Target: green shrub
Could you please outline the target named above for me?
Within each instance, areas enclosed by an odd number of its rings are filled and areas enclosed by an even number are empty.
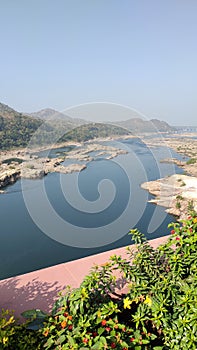
[[[29,328],[29,323],[21,324],[17,324],[12,311],[2,309],[0,313],[0,349],[15,350],[36,350],[43,349],[42,345],[43,343],[43,337],[40,331],[35,331]]]
[[[172,227],[171,236],[166,243],[154,250],[149,244],[141,233],[135,229],[131,232],[138,249],[128,248],[128,258],[124,259],[115,255],[111,257],[109,262],[101,266],[94,267],[91,272],[84,280],[79,288],[73,290],[67,289],[55,304],[52,313],[48,318],[42,331],[45,338],[44,349],[133,349],[137,350],[144,349],[153,349],[196,350],[197,346],[197,236],[197,217],[196,213],[181,223],[175,223],[168,225]],[[127,285],[127,293],[122,294],[116,289],[116,285],[121,283]]]
[[[181,204],[178,200],[176,203],[176,208],[179,209],[181,208]]]
[[[188,212],[191,212],[191,214],[194,210],[194,204],[193,200],[189,200],[188,203]]]
[[[2,309],[0,315],[0,350],[2,346],[6,347],[9,341],[9,339],[14,333],[14,329],[13,325],[15,322],[13,314],[11,311]]]
[[[186,163],[187,165],[194,164],[196,163],[196,159],[194,158],[190,158]]]
[[[106,349],[165,350],[169,349],[180,350],[197,350],[197,231],[197,215],[193,210],[188,219],[181,222],[170,224],[171,234],[167,242],[155,249],[151,247],[143,235],[137,230],[130,231],[137,246],[127,248],[128,257],[124,259],[117,255],[112,256],[108,262],[100,266],[93,267],[91,272],[84,280],[79,288],[72,290],[68,287],[55,303],[51,314],[47,315],[39,310],[33,310],[27,311],[22,315],[31,320],[26,324],[17,325],[11,313],[3,311],[0,321],[0,349],[18,350],[60,349],[58,350],[74,349]],[[117,285],[126,287],[125,292],[118,290]]]
[[[182,195],[177,195],[176,198],[178,200],[183,200],[184,199]]]

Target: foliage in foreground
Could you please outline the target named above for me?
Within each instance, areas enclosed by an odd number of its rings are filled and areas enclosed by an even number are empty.
[[[0,313],[0,350],[4,349],[13,350],[38,350],[43,349],[43,337],[40,331],[35,332],[34,330],[28,328],[28,323],[22,324],[17,324],[12,311],[2,309]]]
[[[34,345],[30,345],[24,349],[101,349],[132,349],[139,350],[152,349],[156,350],[169,349],[177,350],[181,349],[190,350],[197,348],[197,235],[197,216],[194,212],[184,222],[171,224],[171,236],[165,244],[161,245],[156,249],[152,248],[141,233],[136,230],[130,231],[138,249],[128,248],[128,259],[123,259],[118,256],[112,256],[109,262],[101,266],[94,267],[78,289],[72,290],[67,289],[60,297],[55,304],[51,315],[45,317],[44,327],[34,332]],[[11,343],[15,335],[7,335],[2,348],[13,349],[22,349],[19,345],[13,347]],[[115,287],[121,284],[126,284],[127,291],[123,294]],[[11,324],[3,328],[10,332]],[[36,336],[39,337],[39,345],[36,345]]]

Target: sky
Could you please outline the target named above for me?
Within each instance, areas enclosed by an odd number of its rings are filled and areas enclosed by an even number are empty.
[[[164,120],[172,125],[197,125],[197,22],[196,18],[197,10],[197,0],[54,0],[0,0],[0,101],[19,111],[26,112],[34,112],[48,107],[61,111],[71,107],[90,103],[101,102],[116,104],[137,111],[149,119],[154,118]],[[109,120],[109,114],[98,115],[100,120]],[[113,120],[122,119],[116,112]]]

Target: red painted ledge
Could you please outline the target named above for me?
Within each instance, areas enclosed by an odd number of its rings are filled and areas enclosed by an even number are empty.
[[[20,318],[20,315],[23,311],[37,308],[47,312],[50,311],[53,304],[58,297],[58,293],[68,285],[74,287],[78,287],[84,278],[90,271],[91,267],[95,264],[99,265],[104,263],[109,260],[109,257],[115,254],[125,257],[126,253],[125,247],[112,250],[84,258],[46,268],[29,273],[6,279],[0,281],[0,308],[15,310],[15,316]],[[167,240],[168,236],[165,236],[149,241],[154,248]]]

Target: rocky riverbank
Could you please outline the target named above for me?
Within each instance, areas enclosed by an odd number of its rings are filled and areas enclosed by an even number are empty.
[[[118,156],[118,155],[127,153],[127,151],[114,147],[104,145],[100,143],[86,143],[82,144],[78,144],[74,150],[62,152],[60,156],[58,155],[54,158],[45,157],[45,158],[40,157],[34,152],[39,150],[24,150],[26,149],[0,152],[0,188],[1,192],[4,187],[15,182],[19,177],[23,178],[34,179],[41,178],[51,172],[69,173],[82,171],[87,167],[87,163],[99,157],[105,157],[105,159],[111,159]],[[61,147],[67,147],[71,144],[70,143],[61,144]],[[52,147],[56,149],[56,146]]]
[[[176,174],[172,175],[172,176],[154,181],[147,182],[141,185],[142,188],[147,190],[156,197],[148,202],[154,203],[158,205],[166,207],[166,211],[170,214],[174,215],[183,220],[187,215],[189,209],[193,209],[197,211],[197,178],[191,176]]]
[[[176,135],[174,136],[176,137],[165,137],[148,139],[144,138],[143,140],[146,144],[147,146],[152,147],[157,147],[164,146],[174,150],[176,152],[182,155],[185,160],[180,161],[175,158],[171,158],[167,160],[162,160],[165,161],[172,162],[183,168],[185,173],[197,177],[197,139],[189,137],[180,137]]]
[[[4,171],[0,173],[0,193],[4,192],[1,189],[5,187],[10,184],[12,184],[17,181],[20,177],[20,172],[19,170],[15,170],[11,169],[13,170],[10,169],[9,171]]]
[[[148,146],[153,147],[157,147],[163,145],[175,150],[177,153],[189,158],[181,161],[175,158],[163,159],[162,162],[174,163],[183,168],[186,175],[175,174],[171,176],[161,179],[154,181],[143,183],[141,187],[147,190],[156,197],[149,202],[166,207],[167,212],[176,216],[181,219],[185,218],[188,212],[188,208],[193,209],[197,211],[197,140],[186,137],[186,138],[176,136],[175,138],[159,138],[145,141]]]

